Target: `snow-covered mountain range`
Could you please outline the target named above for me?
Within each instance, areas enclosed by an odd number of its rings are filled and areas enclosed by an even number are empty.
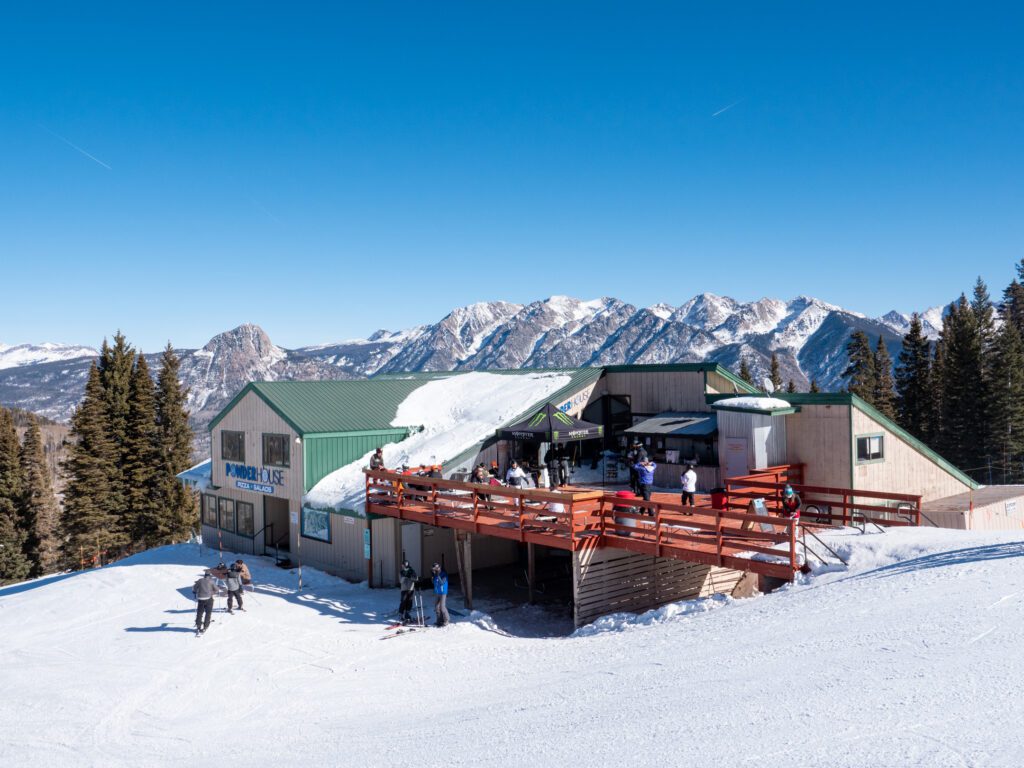
[[[663,363],[713,360],[736,370],[741,356],[748,359],[757,375],[767,374],[771,353],[777,353],[785,380],[791,379],[803,390],[813,378],[824,389],[840,387],[846,363],[845,346],[853,329],[884,339],[895,359],[910,317],[893,311],[876,320],[804,295],[788,301],[767,298],[746,303],[705,292],[681,304],[637,307],[611,297],[586,301],[560,295],[527,304],[488,302],[458,308],[436,323],[397,331],[379,330],[368,338],[289,350],[274,345],[264,330],[250,323],[213,337],[201,350],[181,349],[182,377],[190,391],[189,404],[201,440],[205,425],[243,385],[251,380],[351,378],[406,371],[569,367],[624,363]],[[62,421],[69,418],[82,393],[89,364],[98,352],[89,346],[27,345],[0,346],[0,404],[26,408]],[[942,310],[936,307],[924,313],[926,333],[935,338],[941,328]],[[152,366],[158,364],[159,354],[146,355]]]

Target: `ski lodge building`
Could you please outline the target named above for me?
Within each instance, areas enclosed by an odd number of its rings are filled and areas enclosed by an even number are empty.
[[[1024,525],[1024,487],[983,487],[857,397],[846,393],[778,394],[768,398],[714,362],[565,369],[384,375],[367,380],[251,382],[210,423],[212,461],[188,470],[183,480],[199,490],[203,541],[230,551],[272,555],[376,586],[396,586],[400,562],[406,558],[422,576],[436,560],[452,574],[497,571],[523,575],[531,595],[546,573],[551,583],[566,575],[577,625],[613,610],[639,610],[686,597],[732,591],[748,572],[791,579],[798,562],[794,529],[783,522],[752,526],[745,512],[754,496],[777,497],[780,484],[791,481],[806,498],[819,498],[817,513],[828,520],[914,522],[956,528],[1017,528]],[[487,488],[487,497],[464,482],[473,466],[495,462],[503,474],[512,458],[537,466],[549,444],[500,439],[497,430],[550,404],[566,415],[603,426],[603,437],[572,444],[571,492]],[[655,486],[678,489],[680,473],[691,463],[698,473],[698,495],[725,487],[726,504],[704,502],[699,515],[681,519],[677,493],[659,493],[638,518],[614,504],[610,488],[626,486],[628,474],[615,457],[639,440],[657,465]],[[410,455],[402,463],[441,465],[442,479],[396,478],[392,472],[363,472],[374,449],[385,446],[385,460],[416,444],[441,453]],[[790,542],[789,562],[780,564],[756,540],[765,545]],[[427,423],[435,410],[454,413],[455,422],[441,427]],[[539,511],[556,503],[566,511],[567,526]],[[501,401],[503,421],[490,424],[480,415]],[[446,387],[466,403],[446,402]],[[476,430],[468,440],[460,413]]]

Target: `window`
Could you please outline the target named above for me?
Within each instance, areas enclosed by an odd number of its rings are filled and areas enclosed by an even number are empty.
[[[289,467],[289,436],[280,434],[263,434],[263,464],[266,466],[285,467]]]
[[[234,431],[222,430],[221,434],[222,452],[222,459],[228,461],[244,463],[245,459],[245,433],[240,431]]]
[[[234,501],[230,498],[218,498],[219,522],[219,527],[224,531],[234,532],[235,526]]]
[[[237,530],[238,534],[246,536],[253,536],[254,532],[254,511],[253,504],[239,501],[235,503]]]
[[[330,543],[331,539],[330,522],[330,513],[325,511],[311,509],[303,507],[302,511],[301,532],[304,537]]]
[[[217,497],[210,495],[203,495],[203,524],[216,528],[218,524],[217,503]]]
[[[884,461],[884,449],[883,434],[875,435],[861,436],[857,437],[857,461],[861,463],[865,462]]]

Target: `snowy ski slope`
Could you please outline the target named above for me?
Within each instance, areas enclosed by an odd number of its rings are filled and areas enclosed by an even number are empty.
[[[383,615],[396,608],[397,592],[371,590],[305,570],[306,589],[296,593],[296,576],[249,557],[259,587],[242,615],[221,614],[204,638],[193,637],[190,586],[202,565],[214,565],[218,557],[193,545],[163,548],[101,570],[49,578],[0,590],[0,766],[296,766],[305,765],[498,766],[528,765],[645,766],[1018,766],[1024,759],[1024,651],[1024,544],[1020,535],[896,529],[881,535],[834,535],[832,543],[851,558],[851,568],[824,572],[773,594],[740,601],[723,599],[668,606],[640,617],[608,617],[570,637],[530,637],[531,609],[461,619],[445,630],[423,630],[383,643]]]

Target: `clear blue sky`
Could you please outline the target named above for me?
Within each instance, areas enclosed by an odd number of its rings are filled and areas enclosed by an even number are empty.
[[[285,347],[326,342],[438,319],[454,306],[481,300],[529,301],[558,292],[588,298],[609,294],[637,304],[678,303],[703,290],[744,299],[809,294],[870,314],[921,308],[951,300],[982,274],[997,295],[1024,254],[1024,21],[1017,4],[764,2],[636,3],[375,3],[29,4],[6,8],[0,31],[0,263],[0,342],[51,341],[96,343],[119,327],[142,348],[202,345],[215,333],[253,320]]]

